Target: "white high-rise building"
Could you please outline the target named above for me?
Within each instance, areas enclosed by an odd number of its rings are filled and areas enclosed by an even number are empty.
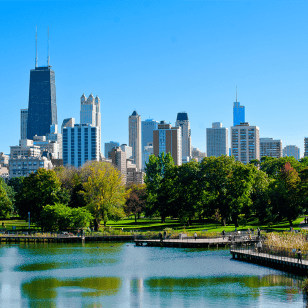
[[[267,156],[270,157],[278,158],[282,157],[282,141],[280,140],[275,140],[272,138],[260,138],[260,158]]]
[[[222,127],[222,123],[218,122],[214,122],[213,124],[212,122],[212,128],[208,128],[206,129],[207,141],[207,155],[208,157],[213,156],[218,157],[222,155],[227,155],[229,154],[228,143],[228,128],[226,128]]]
[[[137,171],[141,171],[142,162],[141,149],[141,117],[135,110],[130,117],[129,115],[129,144],[132,148],[132,155],[133,163],[136,165]]]
[[[293,145],[289,145],[283,148],[283,157],[289,156],[293,156],[296,160],[299,160],[300,158],[300,148],[296,147],[298,146]]]
[[[73,165],[76,167],[82,166],[85,162],[90,161],[99,161],[100,157],[100,127],[96,126],[94,127],[90,124],[75,124],[74,127],[67,127],[63,128],[63,165]]]
[[[259,147],[260,143],[259,136],[259,127],[255,126],[250,126],[248,122],[244,122],[239,125],[233,126],[231,128],[231,153],[237,161],[240,161],[245,164],[249,163],[252,159],[260,159],[260,151]]]
[[[177,119],[175,125],[177,127],[181,127],[181,131],[182,137],[181,135],[182,143],[182,160],[184,161],[188,161],[191,157],[191,134],[190,123],[188,118],[188,114],[185,112],[179,112],[177,115]]]
[[[27,139],[27,129],[28,113],[28,109],[21,109],[21,127],[20,125],[21,131],[21,135],[20,139],[22,140]]]

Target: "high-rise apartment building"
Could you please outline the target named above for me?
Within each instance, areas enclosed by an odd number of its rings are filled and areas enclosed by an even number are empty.
[[[121,149],[126,155],[126,159],[128,159],[132,160],[132,147],[131,147],[126,144],[121,144],[120,149],[121,147]]]
[[[207,141],[207,156],[213,156],[218,157],[222,155],[228,155],[228,128],[226,128],[222,127],[222,123],[218,122],[214,122],[213,124],[212,122],[212,128],[208,128],[206,129]]]
[[[300,158],[300,148],[296,147],[298,146],[293,145],[289,145],[283,148],[283,157],[292,156],[297,160],[301,159]]]
[[[245,122],[245,106],[241,106],[239,101],[238,103],[236,99],[236,102],[233,103],[233,126],[240,125],[240,124]]]
[[[237,161],[240,161],[245,164],[249,162],[254,159],[260,159],[260,151],[259,147],[260,143],[259,138],[259,127],[255,126],[251,126],[245,122],[238,125],[231,127],[231,153]]]
[[[158,130],[153,131],[153,154],[156,156],[160,155],[163,151],[166,154],[171,152],[175,165],[182,165],[182,141],[181,139],[182,135],[181,131],[181,127],[174,127],[173,128],[171,124],[167,124],[165,121],[161,121],[158,125]]]
[[[91,124],[75,124],[74,127],[63,127],[63,165],[72,165],[76,167],[82,166],[85,162],[90,161],[99,161],[100,157],[100,127],[98,126],[93,127]]]
[[[132,155],[133,163],[136,165],[137,171],[140,171],[142,166],[142,159],[141,152],[142,154],[141,147],[141,116],[135,111],[134,110],[131,116],[129,116],[129,144],[132,148]]]
[[[304,157],[307,157],[308,155],[308,137],[305,137],[304,140]]]
[[[280,140],[275,140],[272,138],[260,138],[260,158],[267,156],[271,157],[278,158],[282,157],[282,141]]]
[[[30,70],[30,78],[29,97],[28,110],[27,133],[27,139],[33,139],[33,136],[44,136],[50,132],[50,126],[57,123],[57,112],[56,97],[55,74],[53,70],[52,71],[49,65],[45,67],[35,67],[35,69]]]
[[[127,170],[126,154],[122,151],[120,147],[115,147],[109,151],[108,154],[108,159],[109,157],[112,161],[112,163],[121,173],[123,183],[126,184]]]
[[[181,135],[182,143],[182,160],[184,161],[188,161],[191,157],[191,134],[190,123],[188,118],[188,114],[185,112],[178,112],[177,117],[175,125],[177,127],[181,127],[181,131],[182,137]]]
[[[21,123],[20,127],[21,131],[21,135],[20,139],[22,140],[27,139],[27,129],[28,113],[28,109],[21,109],[21,120],[20,124]]]
[[[148,143],[148,145],[144,147],[142,154],[142,165],[143,171],[146,166],[146,163],[150,162],[149,161],[149,157],[154,153],[153,150],[153,143]]]
[[[100,104],[100,100],[98,96],[94,97],[91,92],[88,98],[83,94],[80,99],[81,106],[80,113],[80,124],[91,124],[94,128],[94,126],[98,126],[101,127],[101,121]]]
[[[119,147],[119,142],[113,141],[109,141],[111,142],[105,143],[104,148],[105,146],[104,150],[104,154],[105,158],[109,158],[109,152],[114,149],[118,147]]]
[[[157,130],[158,125],[158,121],[154,121],[153,119],[148,119],[144,121],[142,121],[142,152],[144,148],[144,147],[148,145],[148,143],[153,143],[153,131],[156,130]]]
[[[61,134],[63,134],[63,128],[68,127],[74,127],[75,123],[75,118],[67,118],[63,120],[61,127]]]

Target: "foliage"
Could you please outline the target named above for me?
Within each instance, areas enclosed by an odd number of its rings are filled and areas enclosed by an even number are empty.
[[[126,192],[120,172],[110,164],[102,162],[93,162],[84,170],[89,173],[87,180],[83,185],[84,190],[83,194],[87,203],[87,207],[94,217],[94,224],[95,230],[98,230],[102,219],[105,227],[108,220],[118,220],[125,215],[123,208],[128,192]]]
[[[12,189],[6,184],[2,178],[0,178],[0,217],[7,218],[9,218],[11,215],[13,211],[13,204],[12,200],[13,196]]]
[[[40,216],[40,224],[43,229],[53,231],[72,229],[85,228],[89,226],[91,221],[93,218],[89,211],[84,208],[71,208],[63,204],[57,203],[53,205],[48,205],[44,206]]]
[[[140,214],[144,211],[145,207],[146,195],[146,189],[144,184],[133,184],[126,187],[129,192],[129,194],[126,200],[124,211],[128,216],[132,214],[133,214],[135,218],[135,222],[137,222],[137,217],[139,218]]]
[[[167,179],[163,182],[165,175],[168,174],[174,165],[173,159],[170,153],[162,153],[157,157],[154,155],[150,155],[148,164],[146,162],[145,173],[146,171],[145,181],[147,192],[147,204],[146,211],[149,216],[157,215],[161,216],[161,221],[164,222],[166,217],[171,214],[169,194],[167,195],[165,194],[166,188],[170,188],[170,183],[173,188],[174,186]]]
[[[18,209],[19,215],[25,219],[28,217],[28,212],[32,213],[31,214],[31,220],[36,223],[39,223],[40,219],[40,213],[44,206],[48,205],[52,205],[57,202],[62,202],[61,195],[62,197],[61,183],[53,170],[46,170],[40,167],[36,173],[32,173],[27,177],[23,178],[21,190],[18,193],[16,197],[16,205]]]

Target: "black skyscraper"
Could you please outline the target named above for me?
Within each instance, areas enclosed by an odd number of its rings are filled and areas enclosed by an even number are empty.
[[[39,136],[43,136],[50,132],[50,125],[57,124],[57,116],[56,95],[55,78],[55,74],[53,70],[51,70],[51,66],[44,67],[36,67],[32,70],[30,70],[30,77],[29,100],[28,110],[27,133],[27,139],[33,139],[33,136],[37,135]]]

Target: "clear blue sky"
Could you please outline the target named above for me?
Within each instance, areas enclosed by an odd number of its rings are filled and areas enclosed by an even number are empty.
[[[17,145],[20,137],[20,109],[28,107],[29,73],[35,63],[35,27],[38,26],[38,65],[47,65],[47,27],[50,26],[50,47],[51,65],[55,71],[59,126],[64,118],[74,117],[79,124],[80,97],[84,92],[87,97],[90,93],[100,96],[102,115],[102,144],[112,140],[128,144],[128,116],[136,109],[144,121],[148,117],[175,123],[177,112],[187,111],[191,124],[193,146],[206,150],[206,128],[218,121],[228,128],[232,125],[232,107],[235,100],[235,90],[238,86],[238,99],[246,108],[246,122],[260,127],[260,136],[282,139],[284,145],[295,144],[303,150],[303,138],[308,135],[307,119],[308,109],[308,1],[150,1],[99,1],[93,2],[57,1],[0,1],[2,16],[0,20],[1,101],[0,126],[0,151],[9,153],[9,145]]]

